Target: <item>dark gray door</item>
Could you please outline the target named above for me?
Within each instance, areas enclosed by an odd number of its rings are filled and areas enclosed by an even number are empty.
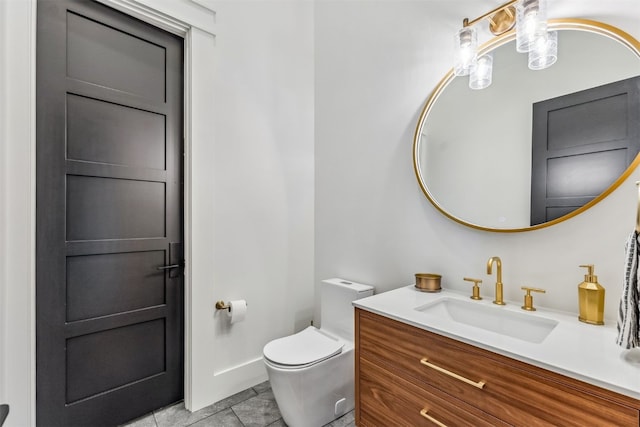
[[[183,40],[95,2],[76,0],[40,0],[37,5],[37,259],[36,263],[37,345],[37,421],[38,425],[85,426],[116,425],[183,398],[183,297],[181,268],[164,268],[182,264],[182,104]]]
[[[531,225],[543,223],[563,216],[591,201],[612,185],[634,160],[640,148],[640,77],[635,77],[536,103],[533,107],[531,205]]]

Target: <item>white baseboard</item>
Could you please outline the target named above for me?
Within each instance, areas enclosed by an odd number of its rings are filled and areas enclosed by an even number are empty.
[[[258,358],[253,360],[231,368],[215,373],[208,389],[208,393],[198,393],[197,398],[193,398],[191,402],[191,407],[186,408],[193,412],[212,404],[267,380],[267,375],[265,366],[262,358]]]

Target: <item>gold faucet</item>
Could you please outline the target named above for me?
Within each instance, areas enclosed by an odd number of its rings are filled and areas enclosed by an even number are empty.
[[[492,275],[492,266],[495,261],[497,268],[497,281],[495,287],[495,299],[492,303],[499,305],[505,305],[505,302],[503,300],[503,294],[502,271],[502,263],[500,258],[496,256],[489,258],[487,265],[487,274]]]

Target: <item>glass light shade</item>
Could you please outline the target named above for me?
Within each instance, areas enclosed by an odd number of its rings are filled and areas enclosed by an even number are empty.
[[[538,38],[533,44],[528,56],[528,67],[533,70],[540,70],[549,67],[557,61],[558,43],[558,36],[557,31],[550,31],[543,36]]]
[[[516,50],[521,53],[529,52],[533,44],[537,39],[545,34],[547,30],[546,0],[522,0],[517,3],[516,12]]]
[[[477,51],[477,34],[474,27],[464,27],[457,32],[455,36],[454,59],[454,71],[456,76],[464,76],[469,75],[472,70],[475,66]]]
[[[476,90],[483,89],[491,85],[492,81],[492,75],[493,57],[492,53],[489,53],[477,58],[477,66],[471,71],[469,81],[469,88]]]

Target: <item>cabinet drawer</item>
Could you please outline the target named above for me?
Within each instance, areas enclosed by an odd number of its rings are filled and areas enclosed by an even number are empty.
[[[361,425],[372,427],[403,426],[436,426],[440,424],[447,426],[507,426],[507,424],[464,403],[445,395],[429,386],[419,387],[376,365],[366,359],[360,358],[360,365],[361,373],[359,378]],[[421,415],[422,410],[427,413]]]
[[[427,384],[511,424],[529,426],[561,425],[566,426],[638,426],[640,422],[638,409],[622,404],[611,398],[612,393],[584,383],[569,379],[556,374],[545,375],[545,370],[526,364],[374,314],[358,310],[359,320],[358,346],[360,356],[376,362],[418,384]],[[425,360],[430,366],[423,364]]]

